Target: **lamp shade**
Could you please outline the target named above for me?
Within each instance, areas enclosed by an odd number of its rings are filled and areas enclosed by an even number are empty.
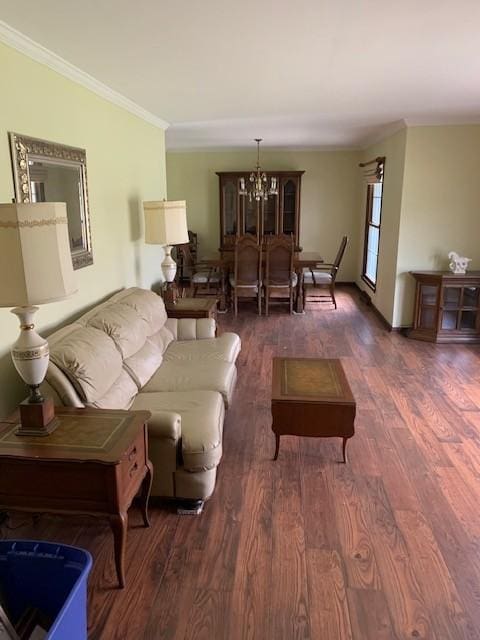
[[[188,243],[188,235],[186,213],[186,201],[151,201],[143,203],[145,218],[145,242],[149,244],[172,245]]]
[[[6,307],[19,306],[28,306],[56,301],[71,295],[77,290],[74,277],[68,233],[66,203],[13,204],[0,204],[0,272],[2,276],[0,280],[0,306]]]

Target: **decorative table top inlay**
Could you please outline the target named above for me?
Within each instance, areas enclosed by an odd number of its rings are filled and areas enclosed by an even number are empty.
[[[16,436],[17,422],[13,417],[8,423],[0,423],[0,456],[19,456],[25,458],[98,460],[105,463],[117,463],[121,452],[136,430],[139,418],[145,422],[148,418],[148,412],[142,412],[146,415],[139,416],[140,412],[115,411],[115,410],[76,409],[57,407],[54,413],[60,424],[54,432],[47,436]]]
[[[342,388],[339,382],[337,371],[330,360],[310,359],[296,359],[292,358],[283,360],[282,394],[285,396],[302,396],[323,397],[327,396],[338,397],[342,394]]]

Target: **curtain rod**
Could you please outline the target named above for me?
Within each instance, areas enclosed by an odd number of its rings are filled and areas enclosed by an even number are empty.
[[[380,156],[370,161],[363,163],[359,163],[360,168],[361,167],[363,167],[376,163],[378,164],[386,162],[385,161],[385,156]]]

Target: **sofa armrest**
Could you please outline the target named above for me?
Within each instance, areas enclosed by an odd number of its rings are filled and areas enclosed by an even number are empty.
[[[151,413],[151,417],[148,422],[148,431],[150,436],[154,438],[168,439],[176,442],[180,440],[181,436],[181,417],[178,413],[169,411],[157,411],[153,410]]]
[[[169,318],[167,321],[169,330],[174,334],[175,339],[180,341],[213,338],[216,336],[216,323],[214,319],[208,318],[201,318],[197,319],[193,318],[187,318],[175,319]],[[170,323],[174,319],[175,324]]]

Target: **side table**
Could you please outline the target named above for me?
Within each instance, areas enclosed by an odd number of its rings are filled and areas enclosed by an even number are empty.
[[[175,318],[211,318],[216,319],[217,309],[217,299],[213,298],[190,298],[186,297],[184,298],[179,298],[176,303],[167,302],[165,305],[168,317]]]
[[[148,458],[147,420],[151,417],[149,411],[122,411],[58,407],[55,412],[60,424],[52,434],[44,437],[36,436],[32,437],[15,435],[18,419],[15,414],[6,422],[0,423],[0,509],[65,514],[107,515],[113,532],[116,570],[120,587],[125,585],[124,563],[127,528],[127,511],[136,495],[140,490],[142,515],[145,527],[150,526],[147,511],[153,472],[152,465]]]

